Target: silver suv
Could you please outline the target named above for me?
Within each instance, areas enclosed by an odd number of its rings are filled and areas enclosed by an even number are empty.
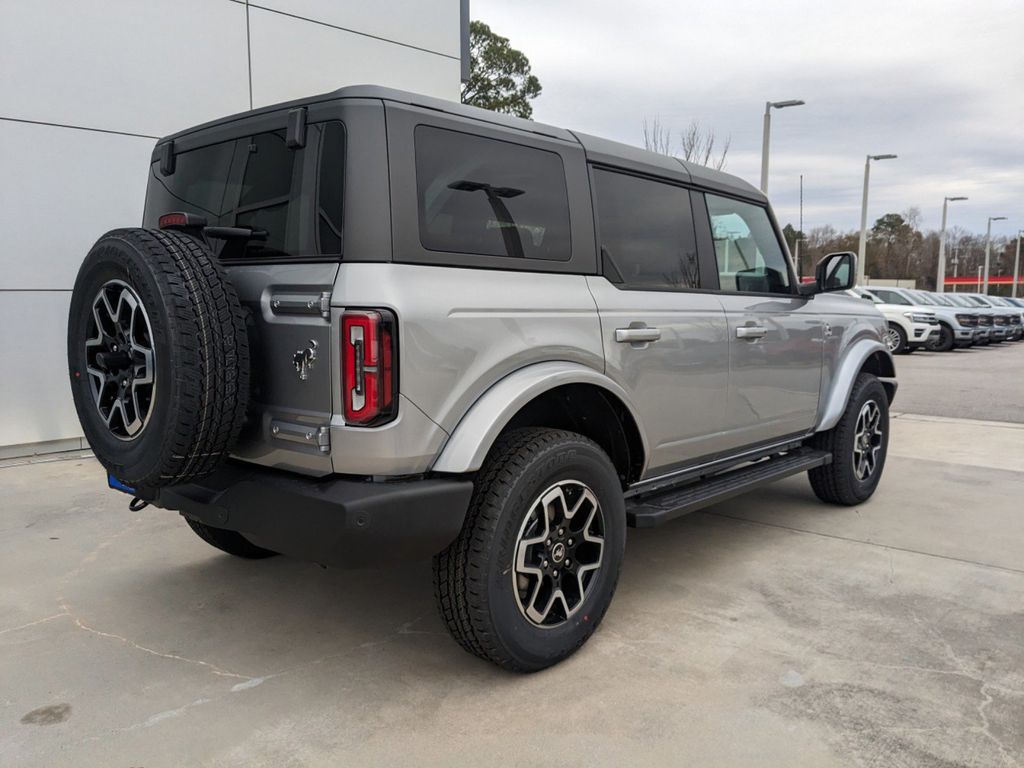
[[[451,634],[466,650],[511,670],[539,670],[575,652],[596,628],[613,597],[629,526],[650,527],[788,475],[808,471],[813,491],[826,502],[852,506],[871,497],[882,475],[888,440],[888,409],[897,388],[882,317],[868,303],[843,295],[856,273],[853,254],[832,254],[819,263],[813,283],[799,281],[766,197],[738,178],[610,141],[430,98],[376,87],[354,87],[209,123],[159,140],[152,155],[143,228],[115,230],[100,238],[81,266],[72,299],[68,347],[71,382],[79,418],[112,487],[131,495],[133,510],[149,504],[179,511],[199,537],[234,556],[259,558],[281,553],[329,565],[382,567],[399,559],[432,557],[438,607]]]

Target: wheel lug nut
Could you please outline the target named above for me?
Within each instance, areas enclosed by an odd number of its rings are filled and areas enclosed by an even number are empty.
[[[568,559],[568,557],[565,561],[565,565],[567,568],[571,566],[572,564],[571,559]]]
[[[548,561],[546,560],[545,559],[542,563],[542,567],[547,568],[548,566]]]
[[[559,536],[563,536],[565,532],[563,527],[558,529],[558,534]]]
[[[553,577],[557,580],[559,576],[559,573],[556,569],[553,573]]]
[[[552,541],[550,538],[546,541],[546,545],[550,547],[552,545]]]
[[[567,542],[568,545],[570,546],[574,545],[572,544],[574,543],[572,538],[569,538]]]

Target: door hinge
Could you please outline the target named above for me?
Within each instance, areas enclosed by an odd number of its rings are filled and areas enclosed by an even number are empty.
[[[322,453],[329,453],[331,448],[330,431],[329,426],[314,426],[278,421],[274,420],[271,425],[271,433],[274,438],[315,447]]]
[[[331,292],[323,291],[319,295],[304,293],[281,293],[272,295],[270,302],[271,309],[275,314],[284,315],[295,314],[299,315],[308,314],[319,314],[325,319],[330,319],[331,305]]]

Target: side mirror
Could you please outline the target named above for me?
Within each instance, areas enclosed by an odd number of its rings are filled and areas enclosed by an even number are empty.
[[[815,282],[801,285],[800,293],[804,295],[813,295],[819,293],[849,290],[854,287],[856,279],[856,255],[851,252],[839,252],[829,254],[819,261],[815,270]]]

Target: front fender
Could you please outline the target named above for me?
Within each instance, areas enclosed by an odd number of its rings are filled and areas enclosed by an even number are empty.
[[[880,364],[879,378],[892,379],[895,375],[895,368],[891,354],[881,342],[875,339],[863,338],[850,345],[836,371],[824,407],[820,413],[816,431],[825,431],[835,426],[844,411],[857,376],[869,358],[881,352],[884,363]],[[896,386],[895,381],[887,381],[887,388],[891,402]]]
[[[567,361],[555,361],[530,365],[511,373],[487,390],[470,408],[458,424],[432,467],[435,472],[464,473],[478,470],[498,435],[517,413],[534,398],[556,387],[569,384],[589,384],[603,388],[620,400],[630,412],[636,423],[640,423],[638,415],[626,392],[613,381],[601,373],[585,366]],[[645,457],[649,455],[645,436],[641,433]]]

